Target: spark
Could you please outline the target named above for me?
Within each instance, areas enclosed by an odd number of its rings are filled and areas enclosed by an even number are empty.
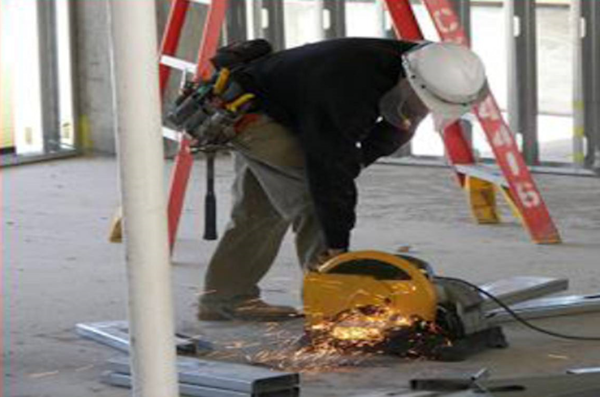
[[[260,346],[260,343],[250,343],[237,340],[225,343],[226,350],[232,353],[236,349],[242,350],[242,354],[249,362],[279,370],[313,374],[332,371],[337,372],[362,365],[372,357],[384,354],[392,354],[416,360],[430,358],[432,349],[451,344],[437,325],[418,318],[407,318],[389,305],[357,308],[337,315],[333,318],[326,318],[305,328],[305,334],[299,334],[297,329],[284,327],[281,323],[267,323],[263,334],[267,341],[268,347],[250,352],[247,348]]]

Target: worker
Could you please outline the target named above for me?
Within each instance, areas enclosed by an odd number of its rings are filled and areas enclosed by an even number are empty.
[[[258,283],[272,266],[287,230],[291,227],[294,233],[298,259],[304,271],[314,269],[329,259],[349,250],[351,232],[355,225],[357,196],[355,180],[362,170],[381,157],[392,154],[412,138],[420,122],[431,112],[438,131],[457,120],[487,94],[485,69],[477,55],[465,47],[454,44],[363,38],[345,38],[324,41],[274,53],[251,62],[236,73],[235,79],[246,91],[255,94],[259,104],[254,118],[244,126],[232,143],[236,149],[231,220],[210,261],[205,278],[204,292],[200,296],[198,319],[209,321],[223,320],[276,321],[298,316],[295,308],[268,304],[261,299]]]

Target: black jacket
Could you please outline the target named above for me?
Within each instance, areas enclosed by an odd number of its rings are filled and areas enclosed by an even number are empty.
[[[394,40],[362,38],[348,38],[325,41],[279,52],[255,62],[244,69],[237,77],[247,91],[255,93],[260,101],[261,110],[296,133],[305,152],[309,184],[316,210],[330,248],[348,248],[350,233],[355,224],[355,210],[357,194],[354,180],[358,175],[362,167],[371,163],[381,156],[390,154],[411,138],[406,131],[400,131],[380,119],[378,106],[380,98],[404,76],[401,55],[416,44]]]

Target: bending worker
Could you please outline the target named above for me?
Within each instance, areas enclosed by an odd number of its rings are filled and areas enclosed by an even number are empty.
[[[357,196],[355,181],[361,170],[383,156],[390,155],[412,138],[420,122],[431,112],[438,130],[461,117],[487,93],[485,72],[480,59],[468,49],[459,45],[424,42],[420,43],[383,39],[347,38],[320,42],[267,55],[249,63],[236,73],[235,78],[245,91],[255,94],[259,104],[253,121],[246,123],[233,142],[237,150],[235,157],[236,177],[233,188],[233,208],[230,222],[209,264],[198,314],[199,320],[252,320],[275,321],[296,316],[296,310],[290,307],[270,305],[260,299],[259,282],[271,267],[289,226],[294,230],[298,258],[304,270],[308,270],[349,249],[351,232],[355,225]]]

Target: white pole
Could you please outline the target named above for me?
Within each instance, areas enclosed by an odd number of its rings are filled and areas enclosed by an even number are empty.
[[[583,168],[585,159],[585,131],[583,87],[583,44],[582,40],[585,34],[582,20],[581,9],[581,0],[571,0],[571,25],[573,37],[573,119],[573,162],[576,168]]]
[[[165,196],[163,184],[164,175],[158,75],[155,0],[110,0],[109,5],[110,9],[113,57],[113,69],[116,89],[117,135],[122,199],[124,216],[124,229],[128,275],[130,336],[133,378],[133,395],[137,397],[174,397],[179,395],[175,362],[176,358],[174,335],[174,326]]]

